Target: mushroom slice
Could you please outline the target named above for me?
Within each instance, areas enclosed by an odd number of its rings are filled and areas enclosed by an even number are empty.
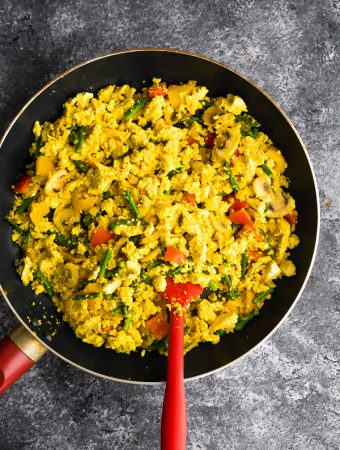
[[[222,110],[216,106],[212,106],[208,108],[207,108],[203,114],[202,118],[206,125],[213,125],[215,121],[214,118],[214,116],[220,115],[222,112]]]
[[[58,192],[59,191],[64,187],[66,183],[72,175],[72,173],[68,173],[67,171],[63,170],[58,170],[50,177],[45,186],[45,191],[46,195],[47,195]]]
[[[295,208],[295,202],[293,198],[288,194],[279,194],[281,195],[272,198],[270,202],[270,208],[266,213],[267,217],[273,218],[277,218],[282,217],[292,212]]]
[[[272,198],[272,194],[271,183],[269,178],[260,176],[261,177],[258,177],[254,180],[253,185],[254,190],[257,197],[266,202],[271,202]]]
[[[217,159],[222,160],[227,159],[228,161],[238,147],[240,142],[240,134],[238,130],[223,136],[220,135],[216,137],[214,144],[215,144],[212,152],[214,157]]]

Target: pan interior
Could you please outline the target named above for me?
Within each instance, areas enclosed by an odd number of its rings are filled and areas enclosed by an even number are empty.
[[[55,120],[61,112],[63,103],[69,98],[82,91],[95,92],[109,84],[128,84],[141,88],[156,76],[169,83],[178,83],[196,79],[199,84],[207,86],[212,96],[224,95],[231,93],[241,96],[247,104],[250,114],[260,121],[263,130],[283,153],[288,165],[287,176],[291,180],[290,192],[296,200],[299,217],[297,231],[302,243],[292,252],[292,258],[297,268],[297,276],[279,281],[271,300],[267,302],[259,317],[249,323],[242,331],[224,336],[218,345],[202,344],[188,353],[185,358],[185,377],[190,378],[200,376],[227,365],[253,348],[275,328],[287,313],[295,301],[308,275],[313,258],[318,232],[318,203],[315,183],[309,161],[298,136],[285,117],[270,99],[254,85],[233,71],[209,60],[186,53],[156,50],[142,50],[109,55],[81,65],[58,78],[42,90],[22,111],[10,128],[1,145],[0,162],[0,231],[2,238],[0,242],[0,282],[16,314],[48,347],[70,362],[96,374],[124,381],[145,382],[159,382],[166,378],[166,359],[155,352],[147,353],[143,358],[138,354],[124,355],[102,348],[96,348],[77,339],[68,325],[62,321],[50,299],[44,295],[36,297],[29,287],[25,287],[16,273],[13,262],[19,255],[19,249],[12,243],[10,226],[2,219],[12,206],[13,196],[10,187],[24,168],[29,147],[33,137],[31,130],[35,121]]]

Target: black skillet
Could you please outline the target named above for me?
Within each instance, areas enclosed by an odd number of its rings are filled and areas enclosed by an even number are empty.
[[[29,287],[23,285],[15,270],[13,262],[19,255],[19,249],[11,242],[11,229],[3,217],[12,208],[13,194],[10,187],[24,171],[28,151],[33,137],[32,128],[34,121],[53,121],[61,114],[63,103],[69,98],[82,91],[96,92],[108,84],[128,84],[140,89],[156,76],[169,83],[178,83],[197,79],[198,84],[207,86],[212,97],[230,93],[237,94],[245,100],[250,112],[262,125],[262,130],[270,136],[276,146],[280,148],[288,164],[287,175],[291,181],[290,192],[296,200],[299,217],[297,232],[302,242],[292,253],[292,258],[297,268],[297,276],[279,281],[271,300],[266,303],[260,314],[241,331],[224,336],[218,345],[202,344],[185,355],[185,379],[192,379],[206,375],[224,367],[246,354],[271,334],[289,313],[305,286],[314,258],[319,233],[319,203],[315,179],[309,158],[302,142],[291,122],[271,98],[253,83],[230,68],[204,57],[184,52],[165,49],[138,49],[115,53],[88,61],[61,74],[41,89],[21,110],[10,125],[0,143],[0,237],[0,284],[1,291],[9,306],[22,325],[0,344],[0,393],[6,389],[48,349],[59,357],[75,366],[92,374],[123,382],[151,384],[162,382],[166,376],[166,358],[150,351],[142,358],[137,352],[130,355],[120,354],[104,348],[96,348],[77,339],[69,326],[63,322],[50,299],[44,295],[35,296]]]

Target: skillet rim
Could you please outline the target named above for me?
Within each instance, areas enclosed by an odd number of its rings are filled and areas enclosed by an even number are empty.
[[[154,52],[175,53],[189,56],[206,61],[219,66],[232,72],[250,84],[269,100],[273,105],[282,115],[295,134],[304,152],[310,168],[313,180],[315,193],[317,214],[316,234],[313,252],[308,270],[304,280],[296,297],[292,304],[278,323],[265,337],[250,349],[234,360],[224,365],[205,373],[191,377],[185,378],[185,382],[192,381],[214,374],[239,361],[251,353],[270,338],[273,333],[278,329],[287,318],[295,306],[302,294],[310,277],[314,264],[317,252],[320,233],[320,203],[319,194],[316,177],[311,160],[304,144],[300,136],[292,122],[287,115],[271,96],[249,78],[228,65],[202,55],[195,53],[178,49],[169,48],[165,48],[142,47],[116,51],[89,59],[70,68],[53,77],[50,81],[43,85],[22,107],[14,117],[7,127],[0,141],[0,153],[3,144],[12,127],[29,105],[44,91],[58,80],[81,67],[99,60],[122,54],[144,52]],[[99,373],[83,367],[76,363],[68,359],[53,349],[34,333],[16,311],[0,283],[0,292],[11,310],[20,323],[29,333],[53,354],[65,362],[91,375],[105,379],[133,385],[162,385],[166,381],[143,381],[127,380],[113,377]]]

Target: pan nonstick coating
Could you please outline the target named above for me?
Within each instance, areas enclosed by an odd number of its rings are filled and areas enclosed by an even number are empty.
[[[280,280],[271,300],[266,303],[259,316],[249,323],[242,331],[223,336],[219,345],[202,344],[188,353],[185,358],[185,378],[201,376],[227,365],[252,349],[272,332],[292,307],[304,285],[309,273],[313,259],[318,235],[319,218],[318,197],[312,169],[302,143],[289,121],[268,96],[252,83],[230,69],[205,58],[181,52],[156,49],[146,49],[123,52],[101,57],[80,65],[58,77],[46,86],[22,109],[5,134],[0,150],[0,282],[13,310],[21,321],[31,330],[55,353],[69,362],[95,374],[123,381],[142,382],[160,382],[166,378],[166,359],[155,352],[147,353],[143,358],[138,354],[125,355],[103,348],[96,348],[77,339],[68,325],[62,321],[50,299],[46,295],[35,296],[29,287],[23,285],[15,270],[13,262],[19,255],[19,249],[11,242],[11,228],[2,218],[11,208],[13,197],[10,187],[24,170],[29,147],[33,139],[32,128],[35,121],[55,120],[61,113],[63,103],[69,98],[82,91],[95,92],[109,84],[128,84],[141,88],[156,76],[167,82],[179,83],[192,79],[208,87],[211,96],[225,95],[229,93],[240,95],[245,101],[251,114],[262,124],[263,131],[268,134],[275,144],[283,153],[288,165],[287,176],[291,181],[290,192],[296,200],[299,217],[297,232],[302,242],[293,252],[292,258],[297,267],[297,276]]]

